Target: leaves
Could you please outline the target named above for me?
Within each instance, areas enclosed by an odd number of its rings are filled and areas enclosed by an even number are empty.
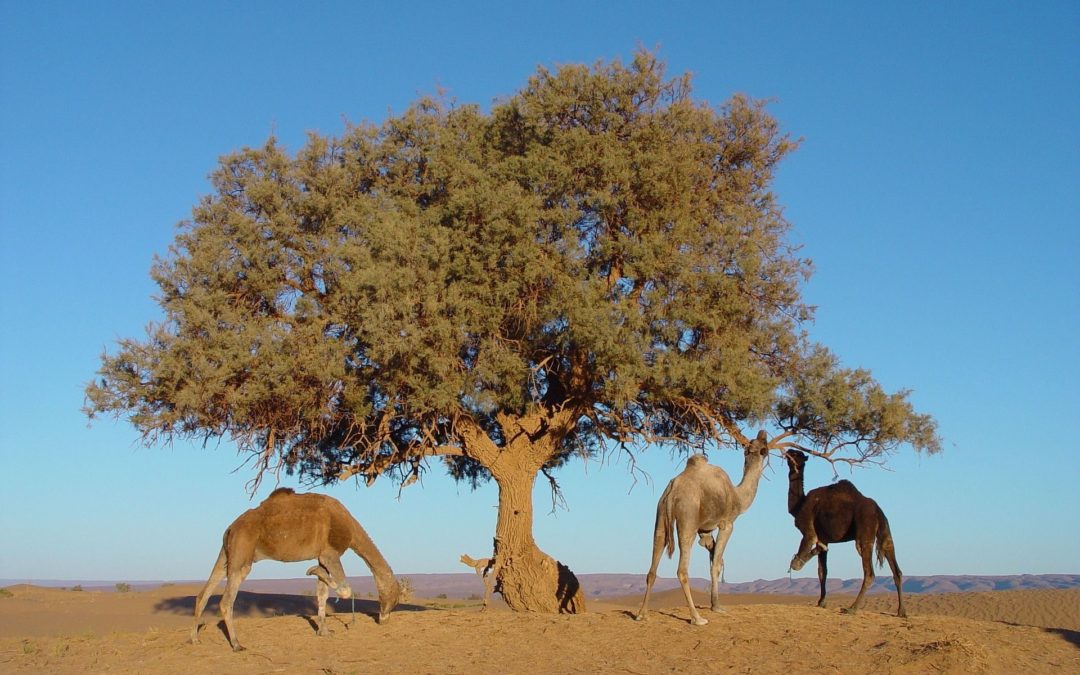
[[[781,428],[795,432],[817,448],[816,453],[832,459],[840,450],[854,456],[855,461],[876,460],[902,444],[909,444],[917,450],[933,454],[941,450],[935,422],[931,416],[916,413],[908,399],[910,392],[905,390],[892,394],[887,394],[866,369],[842,369],[837,358],[823,347],[814,345],[790,373],[775,410],[776,421]]]
[[[770,187],[777,163],[796,146],[760,103],[738,95],[717,109],[692,100],[689,76],[666,80],[662,62],[642,50],[631,61],[538,70],[523,89],[483,114],[478,107],[427,96],[382,124],[349,127],[339,139],[313,135],[292,157],[275,140],[225,156],[211,178],[214,192],[198,202],[167,255],[152,269],[165,319],[149,327],[145,341],[122,340],[115,355],[103,354],[100,379],[87,386],[87,413],[124,416],[151,442],[176,436],[228,437],[265,460],[316,479],[397,470],[402,479],[415,478],[426,456],[449,455],[453,476],[482,481],[495,453],[521,441],[541,454],[532,463],[553,469],[575,453],[597,453],[607,441],[701,446],[738,436],[737,425],[776,415],[817,443],[855,434],[872,454],[904,441],[932,451],[932,419],[914,417],[903,393],[888,397],[861,371],[841,372],[821,358],[802,359],[800,325],[813,315],[801,299],[799,285],[810,273],[810,262],[800,258]]]

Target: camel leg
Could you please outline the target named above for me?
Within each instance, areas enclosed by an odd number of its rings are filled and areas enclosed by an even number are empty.
[[[717,575],[713,575],[712,572],[715,567],[716,561],[717,539],[712,532],[698,532],[699,544],[709,553],[711,586],[710,587],[710,607],[715,607],[718,592],[717,583]],[[720,563],[722,566],[722,557]]]
[[[884,543],[883,552],[891,570],[898,597],[898,609],[897,616],[903,618],[908,617],[904,606],[902,590],[902,572],[896,560],[892,541],[890,536]]]
[[[706,625],[708,620],[700,616],[694,603],[689,583],[689,576],[688,571],[690,558],[692,551],[692,532],[685,536],[680,532],[678,537],[680,553],[677,575],[689,608],[691,619],[691,624],[696,625]]]
[[[797,552],[793,557],[789,565],[790,569],[796,571],[801,570],[807,561],[816,554],[825,548],[820,546],[818,539],[815,531],[811,529],[804,534]]]
[[[646,579],[646,588],[642,604],[635,619],[640,621],[645,619],[649,600],[652,588],[656,578],[656,574],[665,546],[664,535],[664,531],[660,523],[658,523],[654,535],[654,539],[651,564]]]
[[[818,554],[818,576],[820,588],[820,594],[817,606],[824,608],[825,606],[827,571],[827,558],[828,552],[826,548]]]
[[[212,569],[209,579],[199,593],[196,599],[194,611],[194,623],[191,635],[191,642],[196,645],[199,642],[198,633],[200,626],[200,617],[213,591],[226,575],[226,555],[224,547],[223,547]]]
[[[240,651],[244,649],[239,643],[233,620],[233,605],[240,586],[242,582],[250,572],[252,565],[250,561],[238,568],[228,565],[226,590],[221,600],[221,613],[225,623],[231,647],[235,651]]]
[[[320,564],[318,564],[311,567],[306,571],[306,575],[316,577],[317,581],[324,583],[331,589],[337,589],[337,584],[332,579],[329,570],[328,570]]]
[[[719,603],[718,592],[718,580],[723,569],[724,565],[723,555],[729,540],[733,532],[733,524],[726,527],[722,526],[719,530],[714,547],[710,551],[711,562],[710,569],[711,586],[710,601],[710,607],[713,612],[722,612],[723,610]]]
[[[852,606],[841,611],[845,613],[856,613],[860,607],[862,603],[864,595],[874,579],[874,572],[872,562],[872,539],[863,544],[856,540],[856,547],[861,558],[864,575],[863,581],[858,594]]]
[[[332,580],[329,571],[319,563],[308,569],[305,574],[316,577],[316,592],[318,619],[317,635],[322,636],[326,635],[325,628],[325,613],[326,601],[329,595],[330,589],[337,587],[336,583]]]
[[[352,595],[351,587],[348,583],[341,563],[339,554],[332,551],[325,551],[318,558],[320,565],[330,573],[334,582],[338,597],[342,599],[349,599]]]
[[[330,590],[330,585],[320,576],[316,583],[316,588],[317,610],[318,618],[317,635],[321,637],[327,634],[325,626],[326,622],[326,605]]]

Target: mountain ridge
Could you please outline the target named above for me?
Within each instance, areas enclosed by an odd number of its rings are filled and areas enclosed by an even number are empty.
[[[904,593],[917,594],[1080,588],[1080,574],[1022,574],[1018,575],[938,575],[905,577],[903,587]],[[397,576],[408,579],[415,597],[479,598],[484,592],[483,582],[474,573],[405,573]],[[645,574],[594,573],[577,575],[588,597],[602,598],[644,594]],[[817,595],[820,587],[816,578],[800,578],[760,579],[752,581],[720,584],[720,592],[736,594]],[[118,584],[125,584],[132,590],[154,588],[170,584],[203,584],[206,580],[158,581],[48,580],[0,579],[0,587],[22,584],[68,588],[79,586],[86,590],[115,591]],[[243,589],[258,592],[311,592],[312,578],[302,577],[281,579],[249,579],[244,582]],[[849,579],[828,579],[827,587],[828,594],[856,594],[861,584],[861,578]],[[359,594],[374,593],[375,589],[371,576],[349,576],[350,582]],[[882,575],[876,578],[868,593],[895,592],[891,577]],[[662,591],[679,587],[677,578],[663,577],[656,580],[653,590]],[[698,589],[708,589],[708,579],[692,578],[691,587]]]

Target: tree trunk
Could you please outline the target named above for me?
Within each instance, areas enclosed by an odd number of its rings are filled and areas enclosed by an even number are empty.
[[[533,511],[532,496],[537,469],[525,463],[507,466],[501,461],[498,469],[492,472],[499,489],[498,516],[494,548],[494,563],[495,587],[512,610],[554,613],[581,613],[585,611],[584,595],[576,577],[568,568],[541,551],[536,545],[532,532]]]

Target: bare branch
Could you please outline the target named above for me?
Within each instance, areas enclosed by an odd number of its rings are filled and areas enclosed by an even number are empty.
[[[550,513],[555,513],[558,506],[562,506],[564,510],[568,510],[568,508],[560,487],[554,476],[549,472],[547,468],[542,467],[541,471],[548,480],[551,491],[552,507]]]

